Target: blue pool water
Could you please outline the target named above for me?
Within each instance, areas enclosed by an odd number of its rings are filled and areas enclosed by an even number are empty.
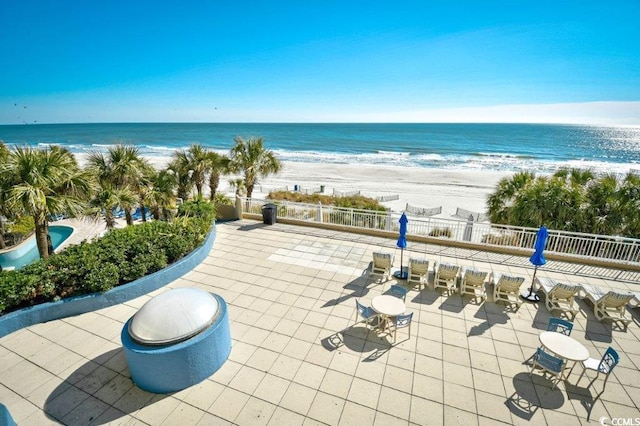
[[[31,236],[27,241],[11,251],[0,253],[0,265],[4,268],[12,267],[18,269],[39,259],[39,254],[35,240],[35,236]],[[49,231],[54,249],[55,249],[73,233],[73,227],[56,225],[57,226],[50,226]]]

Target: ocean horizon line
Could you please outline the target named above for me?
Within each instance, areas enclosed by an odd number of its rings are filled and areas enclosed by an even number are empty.
[[[613,124],[591,123],[587,122],[581,123],[569,122],[565,123],[536,121],[507,121],[503,122],[495,121],[381,121],[265,121],[88,121],[86,122],[42,122],[20,123],[0,123],[0,126],[42,126],[65,125],[152,125],[168,124],[173,125],[177,124],[234,125],[249,125],[253,124],[260,125],[270,124],[277,125],[517,125],[583,127],[614,128],[640,128],[640,123],[636,124]]]

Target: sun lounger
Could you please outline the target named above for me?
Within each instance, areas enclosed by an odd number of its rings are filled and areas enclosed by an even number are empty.
[[[623,322],[625,330],[632,319],[626,316],[626,307],[634,297],[633,293],[613,290],[606,290],[594,285],[582,284],[583,294],[593,303],[595,316],[600,321],[606,319],[610,319],[615,322]]]
[[[461,296],[465,294],[471,295],[484,301],[487,297],[485,283],[485,281],[490,273],[470,268],[463,270],[460,291]]]
[[[434,281],[434,289],[439,288],[444,288],[448,292],[454,293],[457,291],[456,287],[458,278],[460,274],[460,266],[452,264],[444,263],[439,263],[434,268],[435,272]]]
[[[522,303],[520,296],[520,287],[524,281],[524,277],[518,277],[505,274],[496,273],[494,276],[494,302],[503,301],[507,302],[509,305],[514,304],[519,308]]]
[[[383,279],[390,277],[393,261],[393,254],[390,253],[374,252],[370,275],[379,275]]]
[[[576,295],[581,291],[582,287],[578,285],[559,283],[554,280],[549,278],[537,277],[535,280],[535,284],[537,284],[539,289],[545,294],[545,305],[549,311],[558,310],[572,316],[571,317],[571,321],[573,321],[579,310],[577,305],[574,300]]]
[[[408,276],[407,280],[409,284],[414,283],[418,283],[419,291],[423,284],[426,289],[429,270],[429,261],[425,259],[410,258],[409,263]]]

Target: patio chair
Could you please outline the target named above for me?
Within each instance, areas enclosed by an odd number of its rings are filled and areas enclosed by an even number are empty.
[[[580,291],[582,287],[578,285],[559,283],[551,279],[550,278],[535,278],[539,288],[545,295],[545,305],[549,311],[558,310],[566,314],[571,316],[571,321],[574,320],[579,310],[575,301],[575,297]]]
[[[544,376],[547,372],[556,377],[552,389],[554,389],[561,378],[563,368],[564,360],[556,357],[548,353],[539,347],[533,357],[532,369],[529,375],[531,376],[536,367],[540,367],[542,370]]]
[[[375,252],[373,254],[373,260],[370,275],[380,275],[382,279],[390,277],[393,261],[393,254],[389,253]]]
[[[427,285],[429,266],[429,261],[425,259],[410,258],[409,261],[408,274],[407,281],[409,284],[413,283],[417,283],[420,291],[422,284],[426,289]]]
[[[460,290],[460,294],[462,295],[466,294],[474,296],[476,298],[480,297],[481,300],[486,300],[487,296],[486,292],[485,281],[489,273],[470,268],[465,270],[462,275],[462,280]]]
[[[524,281],[524,277],[518,277],[505,274],[495,274],[494,279],[494,302],[503,301],[507,302],[509,304],[516,304],[518,309],[522,303],[520,296],[520,287]]]
[[[599,321],[606,319],[610,319],[614,322],[622,322],[625,330],[632,319],[626,316],[626,307],[635,296],[629,292],[623,292],[612,290],[606,291],[596,286],[583,284],[582,288],[585,295],[593,304],[594,308],[594,314]]]
[[[399,298],[403,300],[403,302],[406,300],[406,296],[408,292],[405,288],[399,285],[393,285],[390,287],[389,294],[390,294],[395,297]]]
[[[596,376],[591,381],[588,386],[589,387],[594,383],[601,373],[605,375],[603,387],[600,393],[604,392],[609,376],[615,367],[619,362],[619,354],[611,347],[609,347],[601,359],[589,358],[587,360],[582,362],[583,371],[576,383],[580,382],[587,369],[596,371]]]
[[[448,292],[456,292],[456,288],[457,282],[460,272],[460,266],[452,264],[444,263],[438,264],[435,266],[434,289],[439,288],[444,288]]]
[[[557,332],[568,336],[570,335],[573,327],[573,323],[569,321],[565,320],[561,318],[551,317],[548,322],[547,331]]]
[[[390,331],[392,331],[394,337],[393,342],[395,343],[396,341],[397,329],[408,327],[408,338],[410,339],[411,335],[411,331],[410,333],[413,312],[408,314],[400,315],[396,317],[390,321]]]
[[[374,327],[378,324],[378,314],[370,307],[366,306],[362,304],[356,300],[356,314],[355,318],[356,324],[359,322],[364,322],[366,326]],[[358,316],[364,319],[359,321],[358,320]]]

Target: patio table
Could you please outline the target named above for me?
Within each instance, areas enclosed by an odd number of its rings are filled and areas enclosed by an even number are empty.
[[[393,317],[403,314],[406,310],[406,304],[400,299],[391,295],[380,295],[372,298],[371,306],[373,310],[380,314],[383,325],[382,330],[387,329],[390,316]]]
[[[539,339],[543,347],[557,356],[568,361],[579,362],[589,359],[589,353],[586,347],[572,337],[557,332],[549,331],[545,331],[540,334]],[[567,362],[563,364],[561,377],[567,378],[564,374]]]

